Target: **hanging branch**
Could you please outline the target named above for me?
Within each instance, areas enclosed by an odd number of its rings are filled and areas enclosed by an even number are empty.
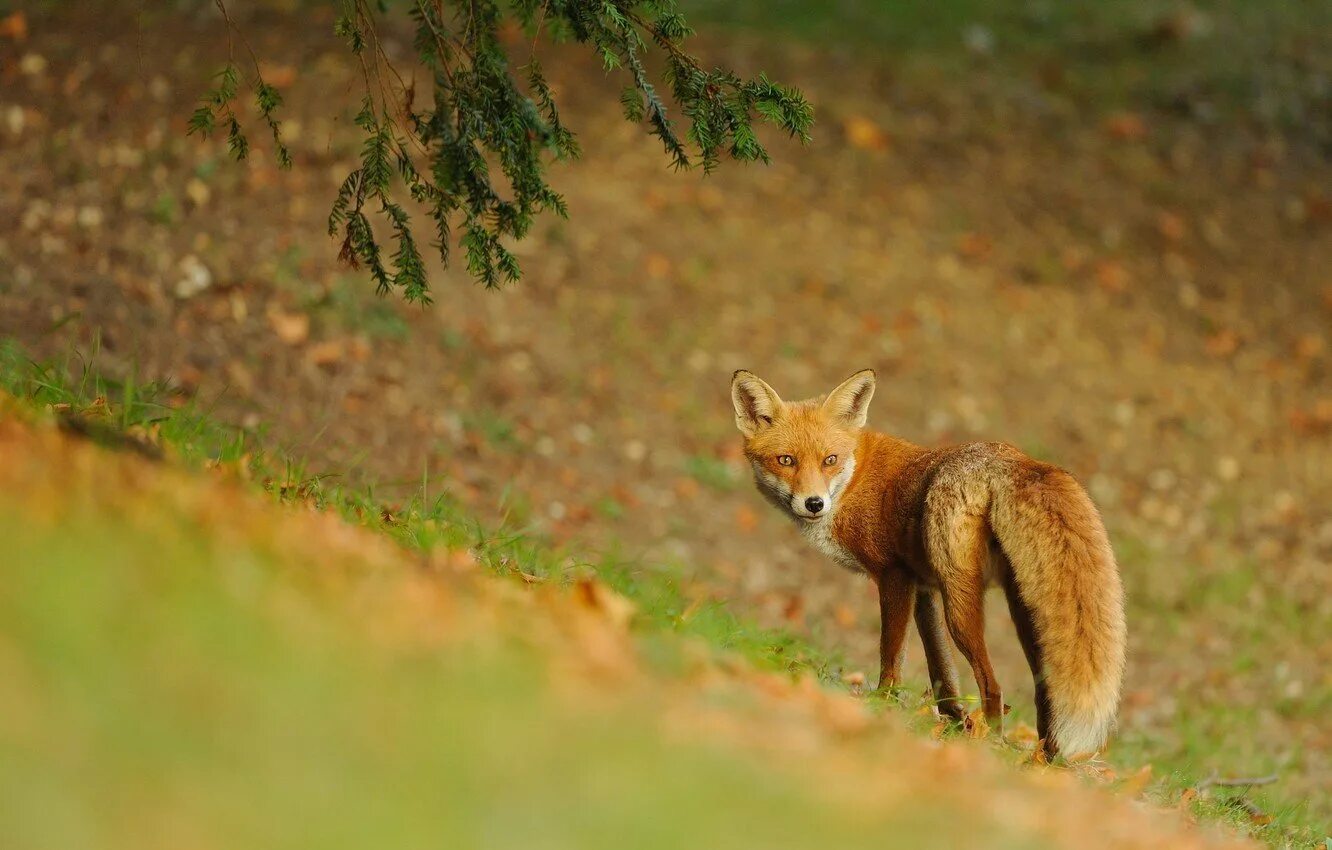
[[[360,164],[347,175],[334,199],[328,221],[329,234],[341,238],[340,260],[367,271],[381,294],[397,289],[408,301],[430,303],[426,267],[402,193],[426,210],[433,224],[433,247],[447,267],[456,242],[472,277],[490,289],[520,279],[522,268],[506,244],[526,236],[536,215],[547,212],[567,218],[566,202],[545,180],[548,161],[576,158],[580,149],[572,132],[563,124],[554,94],[534,53],[540,32],[592,46],[609,72],[622,68],[629,78],[620,98],[625,117],[658,138],[675,170],[700,166],[709,173],[725,158],[768,163],[770,156],[754,131],[754,119],[774,125],[790,136],[808,142],[813,110],[798,90],[776,84],[763,75],[747,80],[722,67],[706,71],[682,44],[693,33],[672,0],[514,0],[502,7],[497,0],[404,0],[413,30],[415,62],[410,84],[385,51],[377,31],[386,11],[385,0],[343,0],[334,32],[345,41],[361,72],[364,98],[355,122],[364,135]],[[190,119],[190,132],[208,136],[222,127],[234,157],[244,160],[250,148],[235,107],[243,82],[254,91],[258,113],[272,134],[279,163],[288,168],[292,159],[280,135],[281,93],[264,81],[252,50],[253,79],[246,80],[233,57]],[[515,68],[498,37],[506,15],[512,15],[532,36],[532,55]],[[667,106],[643,60],[653,47],[665,55],[664,86],[675,106]],[[429,104],[417,106],[416,69],[428,76],[433,96]],[[222,0],[215,0],[225,22],[229,51],[238,32]],[[387,258],[371,219],[379,219],[393,248]]]

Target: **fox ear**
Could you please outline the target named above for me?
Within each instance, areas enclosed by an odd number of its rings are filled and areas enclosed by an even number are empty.
[[[866,424],[868,407],[876,386],[876,376],[874,370],[866,369],[854,374],[829,394],[823,404],[823,409],[835,419],[851,427],[860,428]]]
[[[737,427],[747,437],[751,437],[763,428],[770,426],[779,415],[783,407],[783,402],[775,391],[767,384],[752,373],[745,370],[738,370],[733,377],[731,392]]]

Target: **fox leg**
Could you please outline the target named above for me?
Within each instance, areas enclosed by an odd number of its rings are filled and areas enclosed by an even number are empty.
[[[960,693],[958,676],[947,633],[941,602],[936,591],[920,588],[916,596],[915,620],[924,648],[932,690],[940,712],[960,720],[965,714],[964,706],[958,698]]]
[[[1051,734],[1053,711],[1045,678],[1042,656],[1031,612],[1021,597],[1016,583],[1010,569],[1005,571],[1003,585],[1011,616],[1034,679],[1038,734],[1047,755],[1053,757],[1056,753],[1054,740]]]
[[[877,578],[881,618],[880,659],[881,666],[878,689],[890,687],[900,682],[905,653],[905,638],[916,599],[915,581],[904,570],[889,567]]]
[[[1002,694],[991,664],[984,635],[983,585],[979,581],[972,587],[956,588],[944,592],[945,619],[954,642],[972,668],[980,693],[985,716],[993,730],[1002,735],[1003,705]]]

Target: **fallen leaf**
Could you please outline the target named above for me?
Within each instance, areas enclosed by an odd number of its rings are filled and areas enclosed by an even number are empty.
[[[1148,128],[1146,122],[1140,114],[1129,112],[1118,112],[1109,116],[1105,121],[1103,126],[1107,133],[1113,138],[1125,141],[1138,141],[1148,136]]]
[[[17,42],[25,41],[29,31],[25,13],[20,10],[0,19],[0,37],[5,37]]]
[[[1189,808],[1192,803],[1198,795],[1198,791],[1194,788],[1187,788],[1181,794],[1176,804],[1176,808],[1181,810]]]
[[[602,582],[594,579],[581,579],[575,586],[576,597],[590,608],[600,612],[617,627],[627,627],[634,614],[636,607],[633,602],[610,588]]]
[[[888,147],[888,138],[885,132],[872,120],[859,116],[852,116],[843,120],[843,128],[847,141],[851,146],[864,150],[882,150]]]
[[[346,356],[346,347],[341,341],[327,340],[311,346],[306,353],[307,359],[316,366],[330,366],[342,362]]]
[[[1119,294],[1124,292],[1128,289],[1129,276],[1127,271],[1121,263],[1113,260],[1103,260],[1097,262],[1094,268],[1094,277],[1098,286],[1104,290],[1113,294]]]
[[[1156,225],[1158,233],[1167,241],[1173,243],[1180,243],[1187,234],[1187,227],[1183,218],[1177,214],[1163,211],[1158,214]]]
[[[1240,335],[1232,329],[1226,328],[1208,336],[1204,343],[1204,350],[1210,356],[1216,358],[1223,358],[1228,357],[1237,351],[1241,342]]]
[[[274,306],[268,312],[267,317],[270,326],[281,341],[289,345],[299,345],[308,339],[310,328],[310,319],[308,315],[303,313],[288,313]]]
[[[972,739],[981,739],[987,737],[990,731],[990,728],[985,716],[983,707],[974,710],[968,714],[964,720],[964,731],[967,736]]]
[[[659,253],[654,252],[648,254],[644,259],[645,270],[648,276],[657,279],[663,279],[669,276],[673,265],[670,259],[664,255]]]
[[[1035,745],[1040,739],[1037,730],[1025,723],[1017,723],[1008,730],[1006,737],[1012,742],[1023,745]]]
[[[1143,766],[1133,774],[1122,781],[1117,790],[1130,796],[1138,796],[1151,784],[1153,777],[1153,768],[1151,763]]]
[[[799,594],[791,594],[788,598],[783,609],[783,617],[789,623],[796,624],[803,621],[805,605],[803,596]]]
[[[993,239],[989,235],[972,232],[964,235],[959,239],[957,249],[960,256],[971,261],[982,261],[986,259],[992,254],[994,245]]]
[[[260,68],[265,83],[280,88],[284,88],[293,84],[297,76],[297,71],[295,67],[290,65],[278,65],[263,63]]]

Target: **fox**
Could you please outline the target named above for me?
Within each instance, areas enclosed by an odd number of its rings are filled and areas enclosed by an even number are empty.
[[[866,427],[877,376],[871,368],[854,373],[824,397],[786,403],[771,386],[746,369],[734,373],[731,389],[735,418],[759,493],[796,524],[804,538],[838,565],[867,576],[877,588],[881,622],[879,689],[901,683],[907,632],[913,618],[922,643],[933,695],[940,712],[961,721],[966,714],[949,637],[971,667],[988,727],[1002,736],[1005,707],[985,641],[984,591],[1001,586],[1035,684],[1038,745],[1048,759],[1060,754],[1068,761],[1092,757],[1104,748],[1115,721],[1124,672],[1127,635],[1121,577],[1103,521],[1089,494],[1070,473],[1001,442],[974,442],[932,449]]]

